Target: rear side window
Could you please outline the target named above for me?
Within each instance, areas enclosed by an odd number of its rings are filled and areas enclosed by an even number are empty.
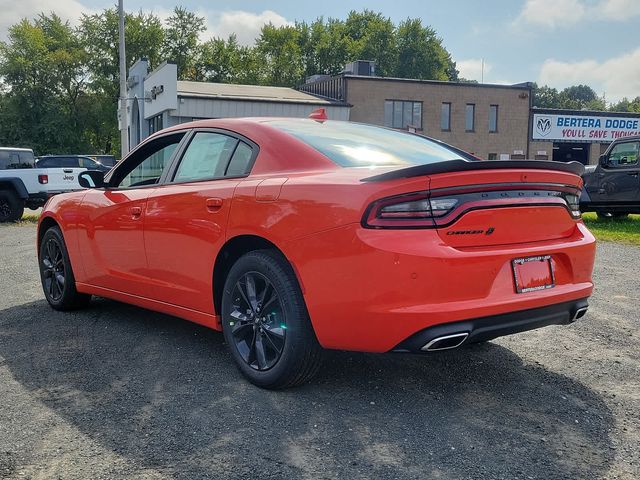
[[[194,136],[186,150],[178,167],[174,178],[174,182],[183,182],[196,181],[223,177],[228,163],[236,147],[238,140],[223,134],[208,132],[198,132]]]
[[[339,165],[345,167],[406,166],[421,165],[456,159],[460,159],[461,155],[424,137],[370,125],[335,121],[318,122],[306,120],[273,120],[266,123],[295,137],[311,146]]]
[[[226,176],[240,176],[248,174],[251,168],[251,162],[253,155],[253,149],[244,142],[240,141],[237,146],[226,172]]]

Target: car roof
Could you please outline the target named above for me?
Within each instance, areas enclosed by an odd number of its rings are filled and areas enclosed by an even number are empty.
[[[12,151],[29,152],[33,152],[33,150],[29,148],[8,147],[7,147],[0,147],[0,150],[3,151]]]
[[[633,136],[629,136],[623,137],[616,139],[611,143],[614,143],[628,141],[640,141],[640,135],[635,135]]]

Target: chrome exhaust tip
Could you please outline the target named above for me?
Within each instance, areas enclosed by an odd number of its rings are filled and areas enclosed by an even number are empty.
[[[582,307],[578,309],[577,309],[571,320],[571,322],[574,322],[579,319],[583,317],[587,313],[588,307]]]
[[[427,352],[447,350],[456,348],[463,344],[469,335],[468,331],[454,334],[437,337],[426,344],[420,349]]]

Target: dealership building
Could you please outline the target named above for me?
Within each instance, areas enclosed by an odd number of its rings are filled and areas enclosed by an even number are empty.
[[[150,73],[146,59],[141,59],[130,68],[128,80],[128,120],[131,148],[151,134],[163,128],[198,119],[255,116],[306,117],[317,108],[324,108],[330,119],[355,121],[405,130],[409,129],[454,145],[484,159],[528,159],[567,161],[576,161],[593,165],[613,140],[630,135],[640,135],[640,114],[540,109],[532,108],[531,83],[499,85],[376,77],[374,62],[357,61],[347,65],[343,73],[335,76],[314,75],[296,89],[281,87],[178,81],[176,64],[167,61]]]

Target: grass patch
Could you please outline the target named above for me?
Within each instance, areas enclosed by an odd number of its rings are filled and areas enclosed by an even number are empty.
[[[16,222],[6,222],[0,223],[0,226],[22,226],[38,224],[37,223],[39,219],[39,214],[24,214],[20,220]]]
[[[595,236],[599,240],[616,242],[640,246],[640,215],[631,215],[627,218],[619,219],[598,219],[596,213],[584,213],[583,219],[588,228]]]

